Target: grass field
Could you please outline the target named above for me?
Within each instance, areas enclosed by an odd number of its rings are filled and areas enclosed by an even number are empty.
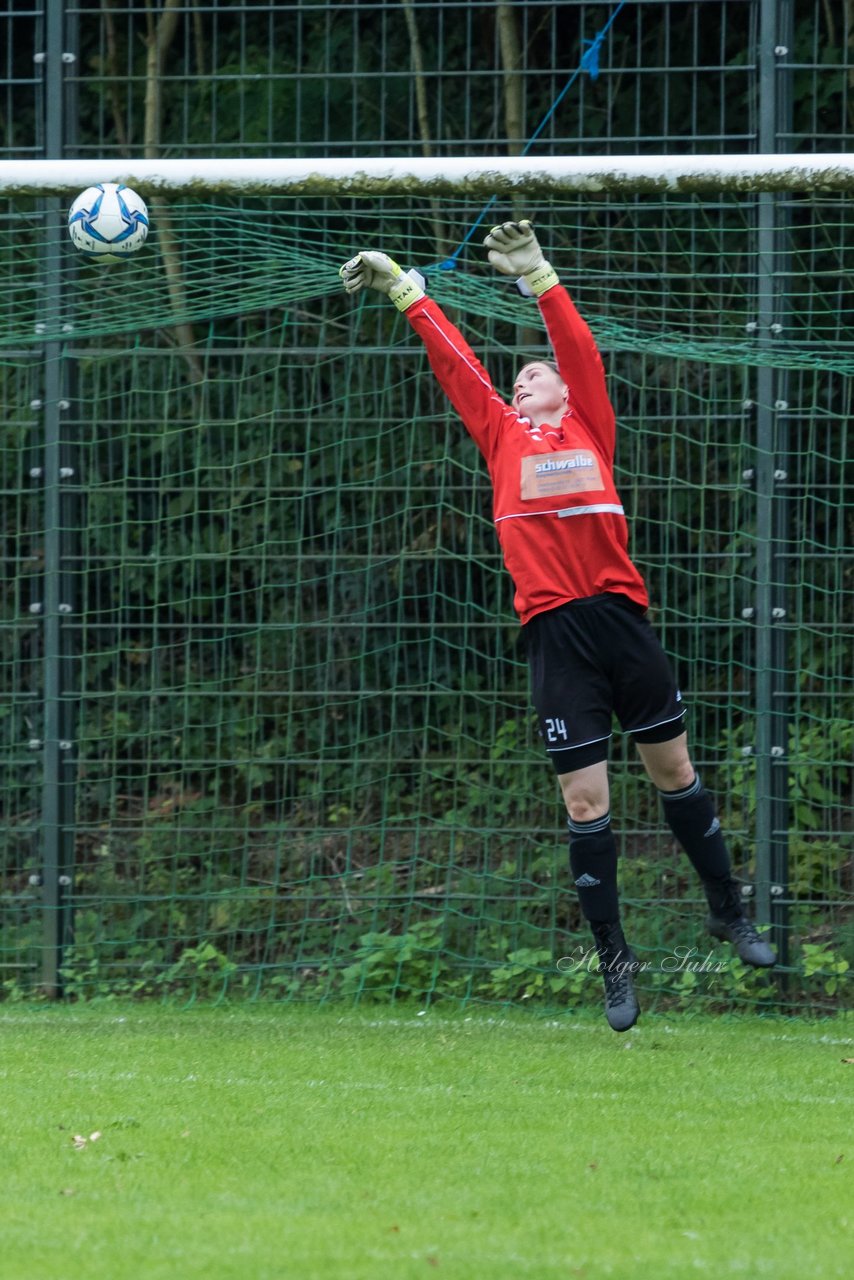
[[[785,1020],[652,1018],[624,1037],[613,1035],[600,1017],[548,1019],[532,1015],[254,1006],[190,1010],[109,1005],[0,1010],[3,1156],[0,1249],[1,1280],[279,1280],[403,1280],[434,1275],[469,1280],[721,1277],[839,1278],[854,1273],[854,1062],[854,1027],[850,1020],[809,1024]]]

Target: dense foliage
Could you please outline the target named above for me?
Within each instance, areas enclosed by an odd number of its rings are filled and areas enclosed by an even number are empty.
[[[585,983],[551,969],[563,937],[579,923],[568,887],[558,805],[534,735],[508,582],[497,557],[486,476],[395,314],[327,299],[66,347],[65,449],[79,476],[63,501],[67,622],[64,711],[75,738],[74,939],[64,958],[68,993],[247,990],[583,1000]],[[618,486],[634,515],[634,552],[653,585],[657,620],[694,705],[692,731],[698,762],[721,796],[740,871],[754,874],[755,782],[757,636],[741,615],[753,602],[763,535],[750,475],[761,462],[754,412],[762,353],[741,365],[702,359],[702,341],[741,334],[755,296],[754,210],[669,209],[659,225],[630,199],[606,208],[538,210],[592,320],[613,327],[605,355],[622,430]],[[403,6],[327,6],[117,7],[89,6],[80,25],[79,104],[68,134],[78,154],[341,154],[512,149],[513,69],[501,55],[500,10],[523,45],[525,136],[567,79],[554,55],[593,37],[608,12],[604,6],[416,6],[417,48]],[[773,374],[795,408],[773,443],[791,470],[773,564],[791,616],[780,654],[790,776],[790,933],[799,976],[792,998],[832,999],[851,952],[849,833],[854,745],[842,699],[852,669],[838,602],[851,592],[841,478],[851,381],[826,368],[792,370]],[[635,6],[614,33],[606,75],[581,80],[544,137],[543,149],[743,150],[758,113],[754,4]],[[6,982],[13,994],[31,985],[42,920],[30,875],[39,868],[39,775],[25,744],[41,736],[42,629],[27,607],[42,591],[45,515],[28,471],[40,460],[39,351],[6,358],[0,376],[10,415],[4,429],[5,548],[16,590],[1,633],[10,696],[0,710],[13,771],[3,798],[8,820],[5,955],[20,955]],[[614,776],[626,852],[624,888],[639,946],[661,952],[697,935],[700,906],[632,760]],[[840,271],[836,208],[822,209],[792,241],[812,276],[796,276],[801,339],[840,342],[851,316],[820,312],[821,283]],[[793,127],[817,147],[849,130],[843,73],[825,75],[816,99],[816,70],[793,77]],[[452,221],[427,201],[388,207],[384,234],[425,257],[447,251],[478,210],[457,210]],[[497,318],[474,317],[469,331],[500,385],[509,385],[516,350],[543,340]],[[294,206],[291,219],[344,247],[379,214],[335,201]],[[734,970],[715,999],[779,1001],[784,993]],[[5,128],[10,155],[38,138],[36,101]],[[821,45],[821,67],[842,66],[842,22]],[[20,69],[36,27],[20,19],[12,52]],[[674,332],[689,342],[684,355],[664,355],[649,344]],[[672,1000],[693,994],[694,980],[671,976],[659,985]],[[812,29],[804,18],[796,37],[805,49]]]

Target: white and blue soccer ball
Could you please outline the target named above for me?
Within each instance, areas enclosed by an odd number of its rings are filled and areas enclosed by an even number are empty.
[[[147,238],[149,227],[148,211],[144,201],[134,190],[122,184],[104,183],[88,188],[76,197],[69,210],[68,227],[71,239],[77,248],[94,262],[122,261],[141,248]]]

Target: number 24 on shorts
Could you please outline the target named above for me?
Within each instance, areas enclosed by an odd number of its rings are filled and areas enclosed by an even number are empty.
[[[546,734],[546,740],[551,743],[556,743],[559,741],[568,742],[568,734],[565,721],[564,719],[554,718],[556,719],[545,719],[544,722]]]

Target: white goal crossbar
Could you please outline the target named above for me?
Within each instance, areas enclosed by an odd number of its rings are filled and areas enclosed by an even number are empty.
[[[854,192],[854,156],[842,153],[803,155],[755,154],[668,156],[550,157],[544,158],[494,157],[291,159],[87,159],[0,161],[0,195],[68,196],[101,182],[123,182],[144,194],[285,194],[307,196],[435,195],[484,197],[516,193],[539,195],[584,192],[682,193],[739,192]]]

